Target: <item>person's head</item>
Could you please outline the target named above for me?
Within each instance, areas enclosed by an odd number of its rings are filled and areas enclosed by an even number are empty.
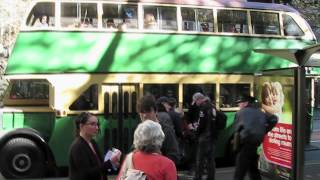
[[[156,112],[156,101],[154,97],[155,96],[149,95],[145,95],[138,101],[137,106],[137,112],[139,113],[141,121],[147,120],[147,119],[155,121],[157,121]]]
[[[242,95],[236,102],[240,108],[241,109],[246,107],[251,104],[254,104],[256,101],[255,97],[254,97],[247,95]]]
[[[193,103],[191,104],[196,104],[198,107],[201,103],[202,105],[202,102],[206,100],[206,95],[205,97],[202,93],[198,92],[196,93],[192,96]]]
[[[114,20],[112,19],[108,19],[107,22],[107,28],[114,28],[115,27]]]
[[[151,120],[146,120],[139,124],[134,133],[134,137],[133,144],[135,149],[141,151],[148,153],[160,152],[161,147],[164,140],[165,136],[161,128],[160,124]]]
[[[156,22],[154,15],[150,13],[146,13],[148,14],[145,14],[144,22],[147,24],[154,23]]]
[[[207,23],[201,23],[202,31],[207,32],[209,31],[209,24]]]
[[[161,96],[163,97],[158,98],[156,102],[157,111],[160,112],[168,112],[170,110],[171,106],[169,104],[169,99],[165,96]]]
[[[273,100],[272,87],[270,83],[268,82],[264,82],[262,86],[261,97],[261,99],[262,103],[269,106],[273,105]]]
[[[42,24],[48,23],[48,19],[46,15],[42,15],[40,21]]]
[[[146,13],[148,14],[145,14],[144,21],[144,27],[147,28],[154,28],[155,24],[156,26],[156,21],[154,15],[150,13]]]
[[[274,97],[273,99],[273,103],[276,104],[281,105],[281,107],[284,103],[284,96],[282,86],[280,83],[281,82],[273,82],[271,83],[272,89],[272,93]]]
[[[177,101],[176,100],[174,97],[169,97],[168,100],[168,102],[171,108],[174,108],[172,109],[176,108]]]
[[[99,130],[99,123],[97,117],[90,113],[86,112],[82,112],[76,119],[75,121],[76,129],[76,136],[83,135],[89,138],[91,138],[95,136],[98,132]]]

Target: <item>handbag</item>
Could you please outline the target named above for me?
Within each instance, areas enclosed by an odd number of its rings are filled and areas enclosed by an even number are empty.
[[[121,180],[146,180],[147,178],[146,174],[142,171],[140,170],[134,169],[132,156],[133,156],[133,153],[129,153],[127,156],[125,163],[125,165],[122,171],[123,171],[121,176],[120,179]]]

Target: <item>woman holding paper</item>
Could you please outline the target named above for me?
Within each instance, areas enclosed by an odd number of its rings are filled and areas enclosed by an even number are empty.
[[[104,162],[103,161],[96,142],[92,138],[98,133],[99,127],[98,119],[90,113],[84,112],[77,117],[75,122],[76,128],[76,137],[72,144],[70,148],[69,155],[69,174],[70,180],[107,180],[106,172],[107,174],[108,170],[112,168],[112,165],[118,165],[120,160],[121,152],[117,151],[111,155],[110,159]]]

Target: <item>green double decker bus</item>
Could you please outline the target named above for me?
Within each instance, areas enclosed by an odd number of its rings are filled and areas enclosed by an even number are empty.
[[[232,126],[234,115],[238,109],[235,100],[242,94],[254,94],[254,74],[262,70],[291,67],[296,65],[283,59],[256,53],[253,49],[272,49],[291,48],[300,49],[316,43],[315,37],[310,27],[297,11],[285,5],[232,1],[223,1],[153,0],[58,0],[35,0],[32,4],[23,24],[12,53],[9,58],[5,78],[10,82],[4,98],[4,105],[0,113],[0,171],[6,178],[29,178],[54,176],[56,171],[68,167],[68,149],[74,137],[74,118],[83,111],[89,111],[98,117],[100,125],[100,132],[96,139],[103,153],[111,147],[117,147],[124,153],[129,152],[132,142],[134,129],[139,122],[139,117],[136,111],[136,101],[145,94],[150,93],[156,97],[165,96],[176,98],[180,109],[187,110],[191,102],[193,93],[200,91],[209,96],[217,106],[228,115],[227,128],[220,133],[217,148],[217,157],[231,157],[230,140],[232,136]]]

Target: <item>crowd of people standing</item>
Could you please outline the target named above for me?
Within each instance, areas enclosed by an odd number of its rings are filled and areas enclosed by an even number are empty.
[[[217,116],[217,110],[209,97],[197,91],[192,97],[192,102],[187,113],[184,114],[183,111],[177,111],[176,106],[176,99],[162,96],[157,99],[152,95],[145,95],[137,102],[137,111],[139,114],[141,122],[135,130],[132,151],[123,161],[118,175],[117,180],[122,180],[127,178],[129,170],[131,166],[145,177],[149,180],[171,180],[180,179],[177,175],[177,168],[184,168],[189,169],[192,173],[194,180],[201,180],[205,173],[208,180],[215,180],[215,152],[219,129],[216,128]],[[107,179],[107,168],[120,167],[121,152],[117,151],[107,160],[103,161],[96,143],[93,139],[99,129],[97,117],[89,113],[82,113],[76,120],[77,135],[70,149],[70,179],[95,179],[100,180]],[[258,127],[261,129],[256,129],[261,135],[259,141],[252,143],[243,143],[237,155],[236,165],[235,180],[242,179],[248,170],[251,179],[259,179],[260,176],[257,168],[257,155],[256,151],[265,133],[264,127],[267,120],[277,121],[276,117],[272,116],[268,116],[252,103],[253,99],[248,98],[238,102],[240,110],[235,117],[235,131],[249,132],[254,127]]]

